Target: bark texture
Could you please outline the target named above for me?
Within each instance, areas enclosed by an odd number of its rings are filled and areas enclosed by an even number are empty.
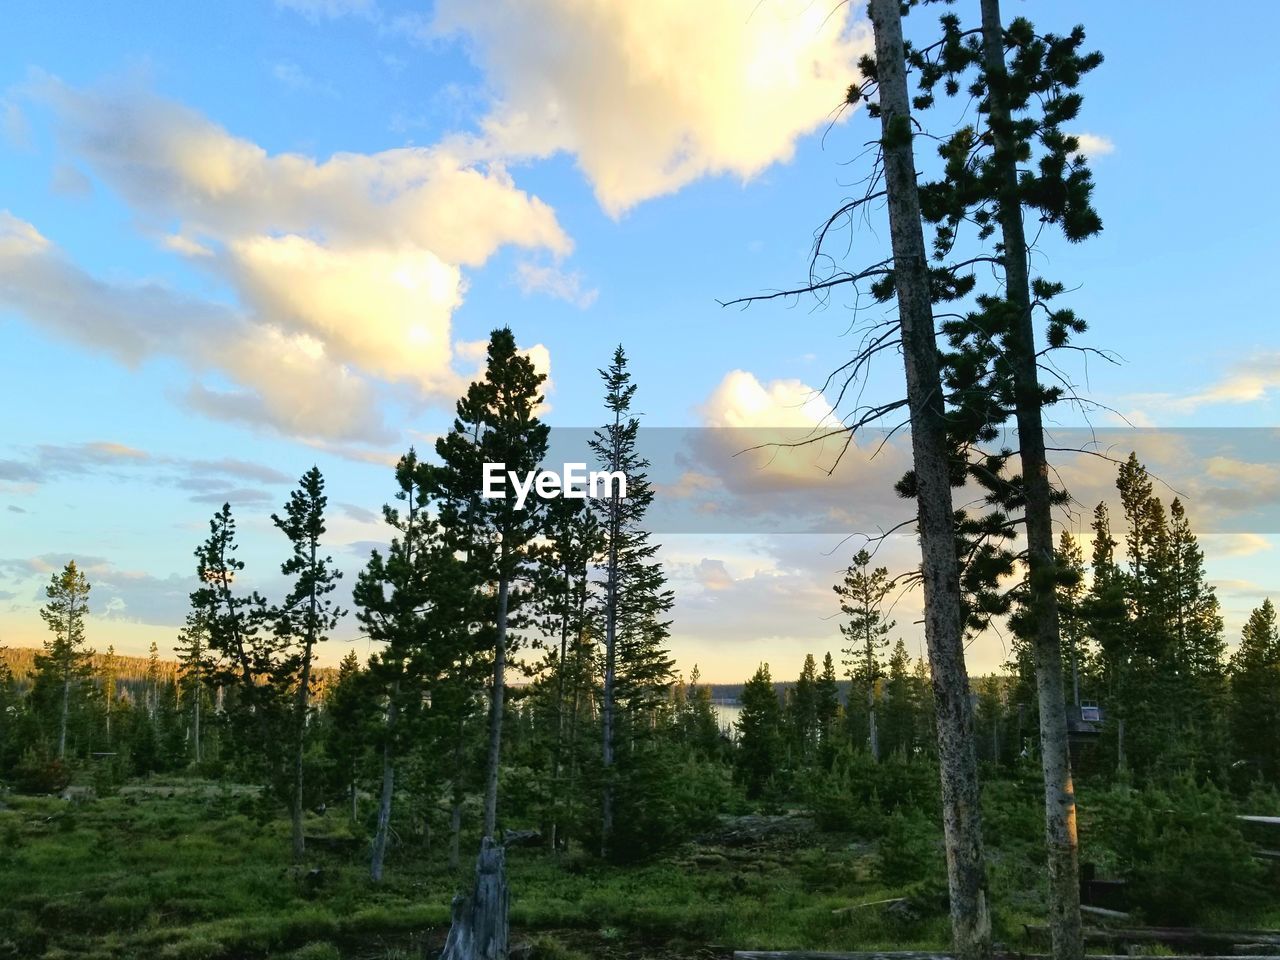
[[[1030,624],[1033,634],[1044,794],[1049,892],[1049,924],[1055,960],[1080,960],[1082,953],[1075,799],[1070,762],[1057,591],[1055,547],[1052,523],[1052,494],[1042,422],[1042,395],[1038,375],[1027,250],[1018,183],[1017,159],[1008,94],[1008,77],[1004,57],[1004,36],[999,0],[981,0],[984,64],[988,82],[990,123],[994,138],[994,158],[999,179],[998,215],[1002,234],[1006,292],[1015,319],[1005,343],[1014,380],[1015,407],[1025,499]]]
[[[870,0],[869,11],[875,34],[884,175],[888,196],[894,270],[909,405],[921,545],[926,637],[929,652],[936,717],[953,940],[959,960],[984,960],[991,955],[991,924],[981,831],[980,800],[968,678],[964,659],[963,626],[943,397],[941,390],[929,281],[912,144],[912,132],[899,0]]]
[[[508,928],[509,894],[505,871],[505,850],[491,837],[485,836],[477,861],[475,886],[471,897],[455,896],[452,907],[452,924],[440,960],[506,960],[508,953]]]

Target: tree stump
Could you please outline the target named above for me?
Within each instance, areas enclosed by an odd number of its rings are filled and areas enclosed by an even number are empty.
[[[509,891],[505,871],[505,849],[489,837],[484,837],[477,861],[475,883],[471,897],[455,895],[452,905],[452,924],[440,960],[508,960]]]

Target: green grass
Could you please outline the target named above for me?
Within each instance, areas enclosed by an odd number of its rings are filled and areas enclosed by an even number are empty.
[[[369,883],[361,845],[349,856],[313,849],[308,862],[323,872],[314,886],[288,866],[288,830],[284,819],[259,821],[241,793],[195,788],[188,782],[173,790],[153,786],[73,806],[52,798],[8,797],[0,815],[0,958],[118,958],[142,956],[170,960],[291,956],[295,958],[382,957],[443,939],[453,894],[468,885],[470,865],[453,875],[436,856],[406,845],[393,851],[382,886]],[[871,879],[870,855],[841,841],[798,851],[687,849],[657,863],[613,868],[574,854],[558,860],[539,850],[514,849],[509,854],[514,942],[537,940],[543,955],[695,956],[695,947],[716,944],[763,947],[937,946],[946,941],[945,921],[935,917],[904,926],[875,908],[834,915],[835,908],[892,895]],[[349,830],[339,811],[310,821],[307,833],[343,836]]]
[[[393,848],[381,886],[368,881],[365,845],[357,840],[349,853],[328,852],[313,843],[307,866],[321,869],[318,881],[289,866],[287,821],[263,817],[253,793],[189,781],[165,781],[74,806],[52,798],[6,797],[0,812],[0,960],[37,958],[219,960],[288,957],[297,960],[382,960],[417,956],[443,942],[453,893],[470,886],[470,862],[455,874],[445,867],[440,843],[432,853],[411,844]],[[533,942],[539,960],[578,960],[585,958],[688,960],[728,956],[728,948],[937,950],[946,946],[950,935],[935,863],[933,879],[897,888],[878,882],[876,843],[814,832],[805,843],[772,839],[745,849],[692,844],[656,862],[628,867],[605,866],[577,853],[554,859],[542,850],[512,849],[508,855],[513,943]],[[1036,795],[992,789],[986,813],[996,938],[1011,948],[1034,949],[1022,936],[1022,924],[1043,921],[1043,873]],[[341,810],[309,821],[308,836],[351,837]],[[905,894],[918,907],[913,917],[880,906],[840,909]],[[1259,919],[1278,917],[1273,905]]]

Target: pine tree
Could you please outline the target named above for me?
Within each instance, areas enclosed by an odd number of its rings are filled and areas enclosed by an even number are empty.
[[[461,960],[469,955],[474,937],[491,943],[497,955],[505,954],[508,925],[505,856],[496,842],[499,785],[506,676],[509,660],[517,646],[520,608],[528,596],[522,585],[532,578],[538,557],[535,540],[544,530],[542,499],[533,495],[520,508],[513,497],[481,499],[484,464],[503,464],[503,469],[522,477],[539,469],[547,448],[548,428],[536,416],[545,375],[537,372],[529,359],[518,351],[513,333],[504,327],[491,333],[484,379],[471,384],[458,406],[453,428],[435,447],[444,467],[438,473],[442,516],[466,545],[466,565],[476,587],[492,583],[496,592],[492,618],[492,683],[490,690],[489,744],[485,775],[483,835],[473,894],[465,906],[459,905],[442,956],[448,960]]]
[[[369,674],[362,670],[355,651],[348,651],[339,664],[336,678],[324,694],[326,732],[325,749],[349,798],[351,822],[359,821],[358,798],[358,784],[362,765],[374,738],[374,714],[377,705],[368,687]]]
[[[47,688],[56,705],[57,729],[57,759],[65,759],[70,718],[77,700],[83,696],[85,682],[90,676],[92,651],[86,649],[84,631],[90,585],[73,560],[69,561],[62,571],[53,575],[46,591],[47,602],[39,612],[54,636],[43,645],[43,653],[36,656],[36,698]]]
[[[786,706],[786,723],[793,766],[809,766],[814,758],[819,739],[816,664],[811,654],[806,654],[800,675],[790,690]]]
[[[118,659],[115,654],[114,645],[109,645],[103,659],[101,669],[101,685],[104,710],[105,734],[105,741],[108,751],[112,745],[112,724],[115,707],[118,696]]]
[[[622,346],[616,348],[609,368],[599,371],[605,386],[605,405],[611,419],[594,433],[589,445],[601,466],[611,475],[625,478],[625,498],[620,483],[611,483],[608,496],[594,501],[600,515],[605,579],[602,598],[604,627],[602,712],[602,776],[601,853],[608,857],[614,822],[614,805],[617,774],[614,767],[620,740],[620,727],[625,723],[631,736],[644,726],[645,719],[665,700],[673,677],[674,663],[666,649],[670,622],[664,619],[674,602],[661,566],[655,559],[658,548],[642,525],[654,494],[646,474],[649,463],[636,450],[639,420],[630,413],[635,390]]]
[[[828,765],[833,754],[835,743],[835,736],[840,709],[840,697],[837,676],[832,656],[828,651],[824,656],[822,670],[817,679],[815,689],[815,707],[818,735],[822,751],[824,765]]]
[[[192,607],[201,617],[208,632],[208,651],[216,666],[209,679],[235,693],[226,698],[226,717],[242,759],[282,800],[291,800],[289,779],[285,775],[285,765],[292,736],[288,722],[288,691],[273,679],[280,675],[281,642],[274,632],[262,629],[268,621],[267,601],[256,591],[240,592],[245,563],[237,557],[236,522],[227,503],[210,520],[210,535],[196,550],[198,589],[191,594]]]
[[[549,846],[553,851],[558,849],[563,839],[560,828],[564,803],[565,742],[569,725],[567,698],[577,667],[569,663],[574,637],[581,636],[585,629],[593,590],[591,575],[592,564],[602,548],[602,535],[595,512],[587,508],[584,500],[562,497],[550,502],[547,509],[547,550],[538,592],[543,615],[541,625],[544,633],[559,640],[549,651],[545,667],[552,678],[553,699],[551,712],[554,730],[549,777],[551,820],[548,831]]]
[[[914,756],[916,744],[919,739],[915,682],[911,673],[912,664],[903,639],[898,639],[888,661],[887,680],[885,686],[885,719],[882,740],[883,751],[887,755],[898,753],[909,759]]]
[[[871,555],[864,549],[855,554],[843,580],[833,588],[840,598],[840,609],[847,619],[839,628],[851,645],[844,650],[846,667],[851,681],[862,688],[866,704],[868,723],[868,741],[872,758],[878,762],[880,758],[879,732],[877,725],[877,684],[883,672],[884,653],[889,643],[888,635],[896,623],[886,619],[882,609],[892,585],[885,567],[870,568]]]
[[[1236,755],[1249,762],[1256,772],[1272,784],[1280,783],[1280,630],[1277,626],[1276,608],[1268,597],[1249,617],[1242,631],[1241,641],[1230,662],[1231,694],[1231,730]]]
[[[270,612],[276,634],[287,647],[272,679],[292,687],[292,718],[291,743],[293,764],[291,815],[292,850],[294,862],[301,862],[305,854],[304,821],[304,765],[315,649],[345,614],[330,597],[342,575],[335,567],[331,557],[320,555],[320,543],[326,531],[324,481],[319,469],[313,465],[300,479],[284,508],[284,515],[272,514],[272,522],[289,540],[293,553],[281,566],[281,574],[295,579],[282,605]]]
[[[212,671],[208,648],[208,632],[200,612],[193,610],[188,613],[184,630],[180,632],[175,650],[179,657],[181,686],[185,693],[185,700],[189,705],[191,725],[191,737],[194,763],[198,765],[203,762],[203,733],[202,726],[203,714],[208,692],[208,678]]]
[[[434,470],[411,450],[397,463],[395,499],[404,507],[383,506],[383,517],[395,533],[385,555],[374,549],[353,590],[358,619],[369,638],[380,645],[368,665],[368,690],[375,690],[385,707],[381,735],[381,781],[377,825],[372,846],[370,872],[375,883],[381,881],[389,836],[397,772],[415,736],[422,736],[424,703],[443,710],[449,698],[440,696],[441,680],[466,658],[471,640],[466,628],[473,604],[464,568],[428,508]]]
[[[740,697],[741,711],[735,725],[738,740],[737,765],[739,777],[745,788],[748,798],[759,798],[779,771],[783,754],[782,710],[767,664],[761,664],[742,690]]]

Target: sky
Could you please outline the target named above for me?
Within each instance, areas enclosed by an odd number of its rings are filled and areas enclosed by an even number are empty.
[[[890,490],[903,453],[865,442],[828,478],[817,454],[734,457],[747,443],[831,421],[833,396],[818,389],[856,345],[849,298],[780,300],[740,309],[719,302],[796,285],[806,277],[814,227],[858,187],[874,125],[840,102],[870,41],[863,6],[794,0],[616,3],[599,0],[438,0],[238,0],[207,4],[13,1],[0,60],[0,518],[0,646],[38,646],[46,633],[37,613],[50,574],[75,557],[93,583],[89,643],[127,653],[171,649],[193,585],[193,551],[218,505],[229,500],[240,523],[247,580],[278,594],[285,542],[269,521],[302,471],[320,465],[333,509],[328,543],[349,584],[385,531],[377,512],[391,493],[391,464],[410,444],[428,450],[478,366],[489,330],[507,324],[548,379],[546,418],[555,431],[578,436],[602,420],[600,369],[620,342],[629,356],[664,513],[654,527],[676,593],[671,642],[680,669],[731,683],[768,660],[776,677],[794,677],[805,654],[840,650],[834,582],[865,535],[903,519]],[[1077,247],[1046,240],[1033,265],[1067,284],[1069,304],[1091,324],[1084,342],[1113,355],[1064,361],[1094,409],[1053,411],[1063,448],[1095,434],[1112,455],[1138,449],[1170,496],[1182,495],[1201,538],[1233,643],[1250,608],[1280,591],[1279,349],[1270,285],[1280,198],[1264,174],[1280,134],[1265,118],[1280,95],[1280,70],[1267,43],[1280,25],[1280,7],[1251,3],[1237,21],[1204,20],[1200,4],[1127,5],[1039,1],[1005,5],[1056,32],[1082,22],[1106,63],[1087,78],[1077,132],[1094,168],[1104,233]],[[1077,534],[1114,478],[1111,463],[1062,453],[1057,465],[1080,505],[1058,519]],[[995,631],[970,645],[971,671],[994,670],[1007,654],[1007,639]],[[901,390],[901,364],[892,356],[871,371],[866,395],[889,399]],[[920,650],[919,597],[897,597],[895,635]],[[870,224],[848,250],[849,264],[880,259],[888,234]],[[915,563],[915,542],[894,536],[876,557],[898,573]],[[327,661],[369,646],[349,620],[326,647]],[[913,15],[912,31],[929,33],[928,15]]]

